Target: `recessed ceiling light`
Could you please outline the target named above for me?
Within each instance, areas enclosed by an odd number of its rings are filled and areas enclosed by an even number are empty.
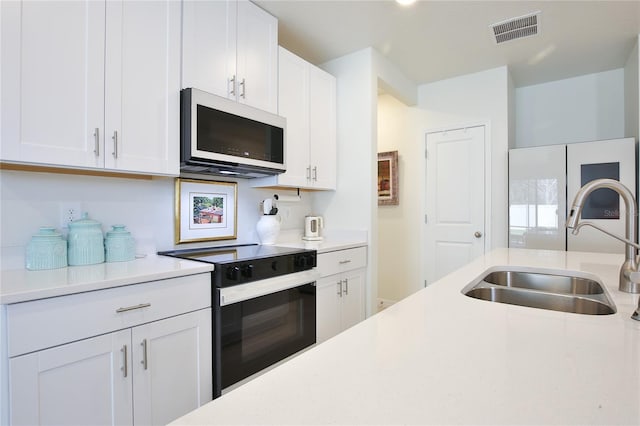
[[[414,3],[415,3],[416,0],[396,0],[397,3],[403,6],[408,6]]]

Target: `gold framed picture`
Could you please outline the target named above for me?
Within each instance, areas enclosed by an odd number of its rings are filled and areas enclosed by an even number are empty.
[[[378,192],[378,205],[399,205],[398,168],[398,151],[391,151],[378,153],[378,178],[377,182]]]
[[[237,183],[176,178],[175,183],[175,244],[194,242],[237,239]]]

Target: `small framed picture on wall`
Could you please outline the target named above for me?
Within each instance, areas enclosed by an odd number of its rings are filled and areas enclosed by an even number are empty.
[[[378,193],[378,205],[399,205],[398,168],[398,151],[390,151],[388,152],[378,153],[378,177],[377,181]]]
[[[175,183],[175,244],[195,242],[235,239],[237,236],[237,184],[230,182],[222,182],[176,178]]]

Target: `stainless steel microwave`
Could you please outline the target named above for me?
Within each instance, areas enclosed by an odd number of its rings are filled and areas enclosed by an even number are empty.
[[[181,90],[181,173],[200,173],[249,178],[261,177],[286,172],[285,153],[286,146],[285,137],[286,120],[282,117],[215,95],[193,88],[189,88]]]

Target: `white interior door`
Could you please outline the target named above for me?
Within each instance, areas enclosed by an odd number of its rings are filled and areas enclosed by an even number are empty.
[[[429,284],[469,262],[485,252],[485,125],[426,134],[427,159],[426,172],[426,224],[425,231],[426,277]]]

